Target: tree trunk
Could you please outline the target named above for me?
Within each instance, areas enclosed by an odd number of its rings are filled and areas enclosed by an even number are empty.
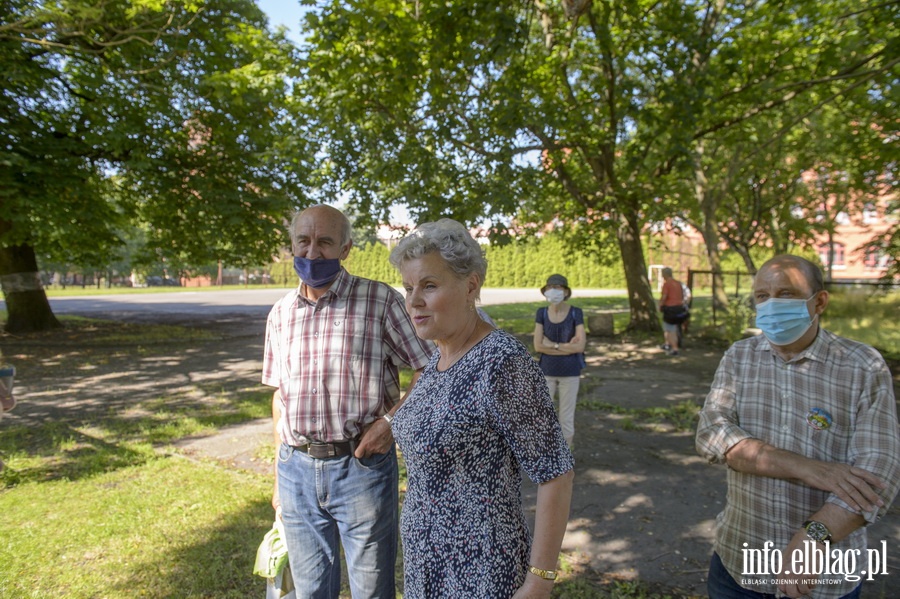
[[[656,306],[648,279],[646,262],[641,244],[640,231],[637,218],[632,214],[620,216],[620,225],[617,231],[617,237],[623,262],[630,308],[630,322],[627,329],[656,333],[661,331],[661,327]]]
[[[719,238],[717,226],[717,220],[718,198],[709,190],[708,180],[703,170],[702,161],[703,145],[698,145],[694,161],[694,176],[695,198],[700,208],[702,221],[701,226],[701,232],[706,248],[708,260],[714,282],[713,286],[714,292],[713,299],[714,307],[724,311],[728,311],[728,299],[721,271],[721,263],[719,249]]]
[[[62,326],[53,313],[39,277],[34,249],[28,244],[0,247],[0,282],[5,299],[8,317],[5,330],[10,333],[21,333],[50,330]],[[0,221],[0,228],[5,232],[12,225],[7,221]]]
[[[751,276],[755,276],[757,272],[757,268],[753,259],[747,246],[742,244],[741,245],[733,244],[731,246],[734,250],[742,259],[748,272]]]

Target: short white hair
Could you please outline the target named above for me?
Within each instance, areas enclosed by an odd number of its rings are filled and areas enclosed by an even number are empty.
[[[460,278],[465,278],[474,273],[479,277],[479,293],[486,277],[487,263],[482,248],[461,223],[448,218],[444,218],[437,221],[422,224],[400,241],[390,254],[390,262],[398,270],[405,261],[421,258],[430,252],[438,252],[454,273]]]

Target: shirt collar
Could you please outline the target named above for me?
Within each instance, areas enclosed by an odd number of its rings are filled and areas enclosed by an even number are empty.
[[[809,360],[823,362],[826,360],[834,335],[823,328],[819,327],[816,337],[810,345],[795,356],[788,362],[798,362],[802,360]],[[777,356],[768,339],[760,333],[757,348],[758,351],[767,351],[771,353],[773,357]]]
[[[326,292],[321,296],[317,302],[311,300],[304,295],[302,290],[303,286],[302,280],[297,288],[297,304],[298,308],[302,303],[309,305],[323,305],[330,302],[335,298],[341,298],[346,296],[349,290],[351,275],[342,267],[338,275]]]

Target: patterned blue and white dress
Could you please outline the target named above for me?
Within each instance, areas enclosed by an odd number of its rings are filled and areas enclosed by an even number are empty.
[[[541,371],[524,346],[509,334],[495,329],[445,372],[439,372],[436,367],[440,354],[436,352],[393,421],[393,433],[403,453],[408,471],[408,488],[401,517],[406,599],[499,599],[511,597],[524,581],[532,542],[521,503],[521,469],[537,484],[552,480],[572,469],[575,462],[565,442]]]

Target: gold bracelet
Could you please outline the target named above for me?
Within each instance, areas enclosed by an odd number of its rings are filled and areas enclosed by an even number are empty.
[[[529,572],[543,579],[552,581],[557,578],[557,570],[546,570],[537,568],[533,566],[528,567]]]

